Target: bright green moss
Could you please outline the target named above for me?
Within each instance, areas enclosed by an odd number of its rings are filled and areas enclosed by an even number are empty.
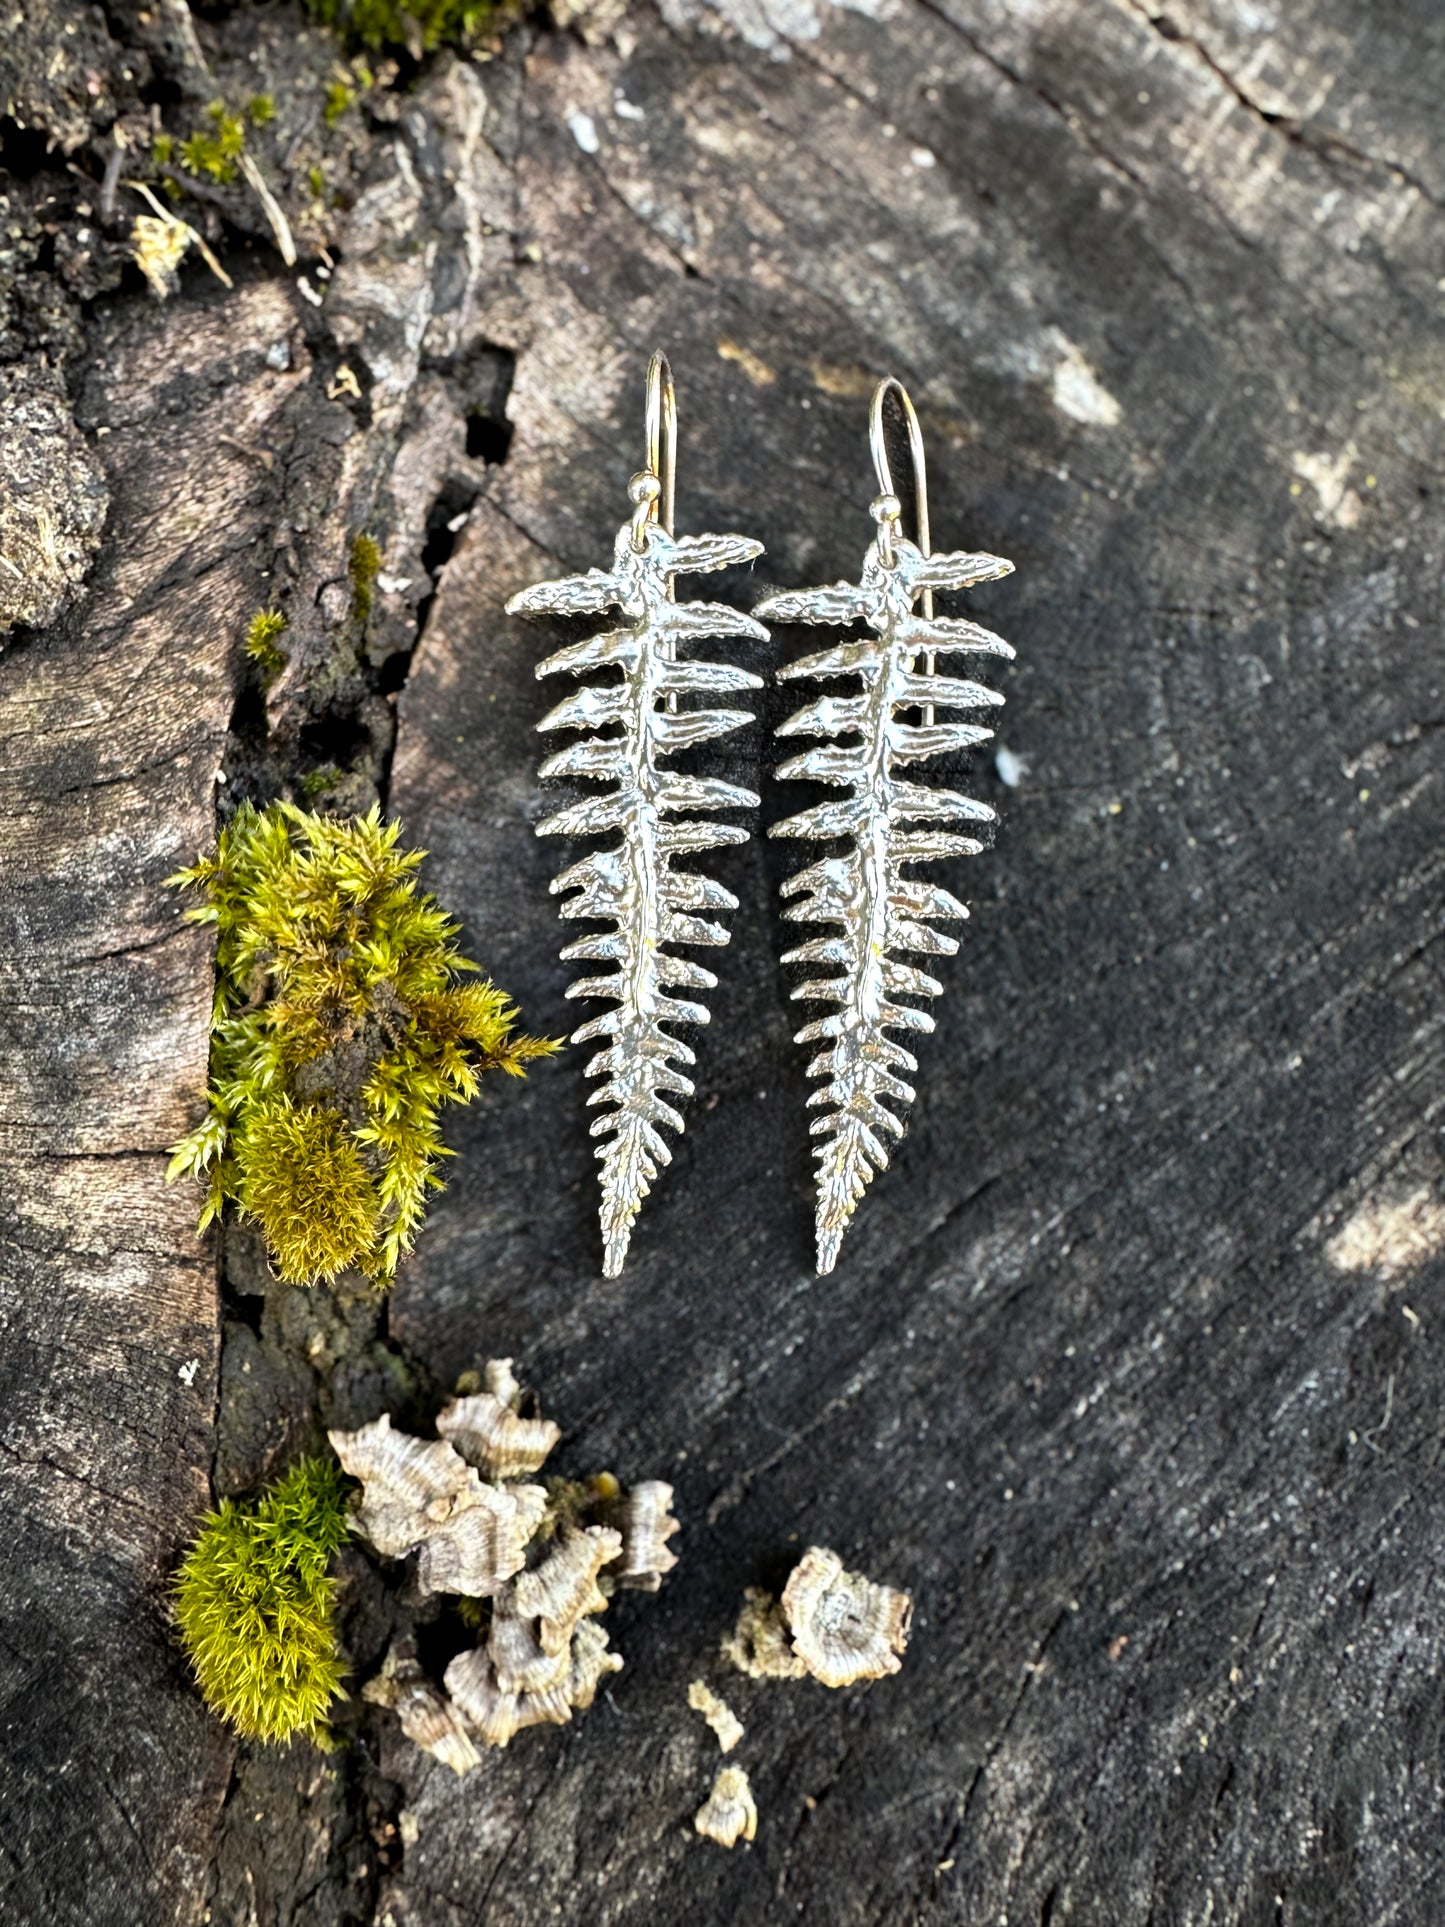
[[[238,162],[245,149],[245,129],[241,116],[228,113],[223,102],[217,100],[206,110],[212,123],[212,132],[197,131],[180,144],[181,166],[193,175],[206,178],[219,185],[228,185],[236,179]]]
[[[399,827],[381,823],[379,811],[347,821],[317,816],[283,802],[261,812],[244,805],[219,837],[217,853],[170,880],[203,892],[207,901],[188,916],[217,926],[217,969],[207,1118],[175,1149],[169,1173],[205,1180],[202,1230],[230,1200],[261,1226],[278,1273],[293,1284],[313,1284],[353,1266],[386,1283],[412,1242],[444,1151],[437,1119],[442,1104],[471,1100],[488,1069],[521,1076],[528,1061],[555,1051],[556,1043],[515,1034],[516,1010],[491,983],[458,981],[476,968],[455,950],[456,928],[414,878],[423,853],[398,850]]]
[[[258,663],[264,679],[268,684],[276,678],[285,667],[287,658],[277,646],[276,640],[288,627],[286,615],[276,609],[264,609],[256,612],[248,624],[245,643],[246,654]]]
[[[324,197],[325,189],[325,178],[322,170],[319,166],[313,165],[307,170],[307,177],[308,185],[313,196],[319,200]]]
[[[151,149],[153,161],[159,166],[169,165],[173,161],[175,150],[175,140],[171,135],[163,133],[154,136]]]
[[[206,1703],[247,1737],[273,1742],[302,1731],[318,1738],[327,1710],[339,1690],[343,1667],[332,1620],[336,1583],[328,1574],[329,1561],[348,1536],[343,1479],[334,1462],[311,1458],[297,1464],[253,1506],[227,1500],[205,1520],[177,1575],[174,1618]]]
[[[258,127],[266,125],[274,121],[276,113],[274,98],[268,94],[258,94],[249,100],[246,110],[247,117],[253,125]]]
[[[476,42],[511,16],[514,10],[494,0],[395,0],[305,0],[312,17],[338,28],[348,43],[377,52],[387,49],[406,49],[416,56],[446,43],[463,46]]]
[[[332,1277],[372,1247],[382,1204],[357,1142],[336,1110],[320,1105],[298,1105],[284,1095],[255,1102],[235,1134],[241,1208],[259,1223],[271,1251],[286,1254],[286,1274],[298,1280]]]
[[[381,549],[373,536],[360,532],[353,540],[349,555],[348,570],[352,586],[352,614],[363,626],[368,620],[372,610],[374,585],[381,566],[382,556]]]

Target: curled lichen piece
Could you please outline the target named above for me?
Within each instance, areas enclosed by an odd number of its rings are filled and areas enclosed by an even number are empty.
[[[576,1710],[585,1710],[591,1706],[603,1676],[622,1670],[624,1663],[622,1656],[609,1648],[605,1629],[596,1619],[584,1619],[575,1630],[571,1646],[567,1689],[570,1702]]]
[[[910,1632],[912,1601],[908,1593],[873,1582],[861,1573],[846,1570],[840,1557],[830,1549],[810,1546],[789,1578],[782,1596],[782,1610],[792,1631],[793,1649],[812,1675],[827,1686],[837,1687],[898,1672]]]
[[[437,1416],[437,1431],[490,1478],[505,1480],[530,1475],[540,1468],[561,1436],[561,1428],[549,1419],[520,1416],[522,1389],[512,1373],[510,1359],[489,1361],[485,1368],[486,1390],[454,1400]]]
[[[778,1602],[765,1589],[750,1587],[745,1590],[745,1603],[734,1629],[723,1641],[723,1654],[742,1672],[754,1678],[793,1678],[806,1676],[807,1667],[793,1650],[791,1633]]]
[[[720,1768],[707,1800],[693,1818],[698,1833],[730,1849],[740,1837],[750,1842],[755,1838],[758,1815],[747,1774],[743,1769],[731,1766]]]
[[[484,1484],[475,1470],[446,1441],[423,1441],[392,1430],[390,1416],[386,1414],[355,1432],[332,1431],[328,1436],[345,1470],[363,1482],[363,1495],[355,1515],[359,1529],[382,1556],[399,1557],[418,1549],[417,1579],[422,1592],[449,1592],[476,1598],[488,1597],[524,1566],[527,1545],[545,1513],[547,1498],[543,1488],[526,1485],[500,1486]]]
[[[727,1754],[743,1736],[745,1728],[731,1708],[701,1680],[694,1680],[688,1688],[688,1703],[691,1708],[701,1713],[716,1737],[721,1751]]]
[[[516,1012],[502,991],[463,975],[476,969],[455,948],[456,927],[415,881],[422,853],[399,848],[399,826],[383,824],[378,809],[349,821],[313,815],[283,801],[262,812],[244,804],[220,833],[216,853],[169,880],[201,892],[206,901],[188,917],[217,927],[217,982],[213,1015],[207,1116],[173,1151],[170,1175],[205,1179],[202,1229],[231,1201],[261,1226],[275,1269],[290,1282],[310,1285],[355,1266],[384,1284],[412,1243],[445,1151],[437,1117],[443,1104],[471,1101],[485,1071],[517,1074],[556,1045],[515,1033]]]
[[[319,1733],[328,1708],[339,1689],[343,1667],[333,1623],[335,1583],[327,1571],[332,1554],[346,1541],[348,1531],[342,1483],[333,1464],[312,1458],[295,1465],[253,1506],[227,1500],[206,1519],[177,1576],[174,1612],[178,1629],[206,1703],[247,1737],[273,1742],[300,1731]]]
[[[392,1430],[390,1414],[382,1414],[376,1421],[353,1432],[331,1431],[329,1439],[346,1472],[363,1482],[363,1490],[355,1521],[375,1549],[385,1557],[401,1557],[414,1550],[434,1527],[445,1522],[476,1474],[450,1445],[440,1441],[426,1441]]]
[[[518,1608],[515,1585],[507,1585],[496,1597],[487,1648],[498,1684],[503,1691],[517,1693],[546,1691],[567,1679],[571,1656],[566,1646],[549,1652],[540,1642],[537,1619],[524,1615]]]
[[[620,1497],[610,1515],[622,1537],[622,1551],[611,1570],[619,1586],[651,1591],[658,1591],[663,1575],[676,1565],[678,1556],[665,1542],[680,1526],[670,1511],[675,1489],[665,1481],[642,1481]]]
[[[608,1599],[597,1584],[598,1574],[622,1552],[621,1534],[606,1526],[565,1529],[556,1546],[537,1567],[522,1572],[514,1587],[517,1611],[537,1622],[539,1643],[546,1653],[565,1651],[580,1620],[586,1615],[605,1611]]]
[[[394,1641],[380,1673],[363,1686],[362,1698],[396,1712],[404,1733],[425,1751],[433,1755],[460,1776],[478,1764],[481,1758],[458,1711],[441,1691],[424,1677],[411,1640]]]
[[[486,1746],[505,1747],[518,1731],[537,1724],[565,1724],[571,1720],[572,1706],[565,1680],[541,1692],[508,1692],[501,1687],[489,1655],[478,1647],[457,1655],[446,1668],[445,1683],[453,1702]]]

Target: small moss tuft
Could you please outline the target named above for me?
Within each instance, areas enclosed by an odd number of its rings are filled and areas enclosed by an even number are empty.
[[[274,121],[276,114],[274,98],[269,94],[259,94],[252,97],[247,105],[246,114],[252,125],[258,127],[266,125]]]
[[[246,654],[259,665],[264,680],[269,684],[279,675],[286,665],[287,657],[277,646],[277,639],[288,627],[287,617],[280,610],[263,608],[255,613],[248,624],[245,641]]]
[[[355,105],[357,94],[355,88],[345,81],[335,80],[327,89],[323,111],[323,118],[327,127],[334,127],[349,109]]]
[[[333,789],[343,780],[345,773],[337,764],[327,763],[307,772],[301,778],[299,788],[304,799],[309,803]]]
[[[331,1557],[348,1537],[344,1483],[337,1465],[315,1457],[298,1463],[252,1506],[228,1500],[206,1518],[177,1575],[174,1618],[206,1704],[248,1738],[276,1742],[301,1731],[319,1739],[327,1710],[339,1690],[343,1667],[332,1619],[336,1583],[327,1573]]]
[[[320,200],[324,198],[326,185],[324,174],[320,166],[312,165],[307,172],[307,182],[314,199]]]
[[[169,165],[174,159],[176,141],[170,134],[160,133],[153,138],[151,150],[153,160],[159,166]]]
[[[213,127],[213,132],[197,131],[180,144],[181,167],[193,175],[206,178],[219,185],[229,185],[236,180],[238,162],[245,149],[245,131],[242,117],[227,112],[224,102],[217,100],[208,107],[207,112]]]
[[[350,551],[348,569],[352,587],[352,614],[362,626],[368,621],[372,610],[374,584],[381,567],[382,557],[381,549],[375,539],[367,533],[359,533],[353,540]]]
[[[218,983],[213,1012],[208,1117],[175,1148],[169,1174],[205,1180],[202,1229],[231,1201],[262,1227],[274,1265],[288,1282],[311,1285],[353,1266],[386,1283],[413,1240],[444,1155],[437,1116],[443,1103],[471,1101],[489,1069],[518,1075],[557,1044],[514,1033],[517,1012],[491,983],[457,981],[477,968],[455,950],[456,927],[415,881],[422,853],[398,849],[399,826],[382,824],[378,810],[348,821],[309,814],[291,803],[277,803],[262,813],[245,804],[221,833],[216,854],[170,880],[205,893],[191,920],[216,924]]]
[[[338,29],[349,44],[377,52],[387,49],[405,49],[415,57],[447,43],[467,48],[488,36],[520,11],[499,0],[391,0],[305,0],[311,16]]]

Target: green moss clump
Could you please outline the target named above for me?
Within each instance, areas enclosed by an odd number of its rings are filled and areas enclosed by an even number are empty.
[[[329,1561],[348,1536],[343,1478],[336,1464],[316,1457],[296,1464],[252,1507],[228,1500],[206,1518],[177,1575],[174,1611],[180,1635],[206,1703],[247,1738],[279,1741],[301,1731],[319,1739],[327,1710],[339,1690],[343,1668],[332,1619],[336,1583],[328,1574]]]
[[[369,620],[373,605],[373,588],[382,563],[381,549],[373,536],[360,532],[353,540],[349,555],[348,570],[352,586],[352,614],[362,626]]]
[[[309,803],[334,788],[344,779],[345,772],[335,763],[327,763],[303,774],[299,786],[302,795]]]
[[[228,113],[223,102],[217,100],[206,110],[213,125],[213,132],[197,131],[180,144],[181,167],[197,177],[203,176],[220,185],[229,185],[236,180],[238,162],[245,149],[245,129],[241,116]]]
[[[280,610],[264,609],[256,612],[248,624],[245,641],[246,654],[259,665],[264,679],[269,685],[286,667],[287,657],[277,646],[276,640],[288,627],[287,617]]]
[[[173,136],[163,133],[155,136],[152,142],[151,151],[154,162],[159,166],[169,165],[173,161],[175,150],[175,141]]]
[[[465,47],[477,42],[513,16],[513,11],[499,0],[391,0],[305,0],[312,17],[338,28],[349,44],[377,52],[387,49],[406,49],[416,56],[446,43]]]
[[[231,1201],[262,1227],[275,1268],[289,1283],[312,1284],[354,1266],[384,1284],[412,1243],[444,1155],[437,1115],[443,1103],[470,1101],[489,1069],[522,1076],[528,1061],[554,1052],[556,1043],[514,1033],[517,1011],[491,983],[458,981],[476,968],[455,949],[456,927],[415,881],[423,853],[398,849],[399,826],[382,824],[378,810],[344,822],[279,802],[262,813],[245,804],[221,833],[216,854],[170,880],[205,893],[190,919],[216,924],[218,981],[213,1015],[208,1115],[174,1150],[169,1174],[205,1180],[202,1229]]]
[[[344,81],[338,80],[332,82],[327,90],[323,112],[323,118],[327,127],[334,127],[348,110],[355,104],[357,97],[356,89]]]
[[[307,172],[307,182],[313,197],[320,201],[324,196],[326,183],[322,169],[316,165],[312,165]]]
[[[252,97],[247,105],[246,114],[252,125],[258,127],[266,125],[274,121],[276,114],[274,98],[268,94],[259,94]]]

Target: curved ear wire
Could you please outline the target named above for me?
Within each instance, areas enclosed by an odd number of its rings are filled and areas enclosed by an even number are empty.
[[[674,577],[753,560],[763,544],[739,535],[674,535],[677,412],[671,369],[660,350],[649,363],[645,407],[645,465],[628,484],[633,511],[617,532],[612,568],[543,583],[510,598],[507,611],[531,616],[621,613],[617,626],[557,651],[538,665],[537,676],[615,670],[618,679],[585,683],[551,710],[537,728],[589,732],[542,762],[540,776],[601,780],[606,792],[562,809],[538,826],[538,835],[615,836],[615,840],[564,869],[551,888],[567,897],[560,915],[613,926],[566,945],[562,958],[605,962],[615,967],[571,984],[568,996],[604,999],[616,1006],[575,1031],[572,1041],[607,1040],[586,1071],[607,1080],[588,1102],[605,1108],[592,1127],[601,1167],[604,1273],[620,1273],[639,1206],[671,1152],[659,1125],[681,1132],[685,1119],[669,1098],[691,1096],[694,1084],[675,1066],[693,1064],[695,1054],[667,1026],[706,1024],[708,1009],[670,993],[715,987],[713,973],[673,953],[677,946],[724,946],[728,929],[695,912],[737,908],[734,896],[707,876],[676,866],[676,859],[699,849],[747,841],[747,830],[732,824],[698,820],[697,812],[757,808],[754,792],[713,778],[682,776],[663,765],[679,749],[728,733],[753,719],[741,708],[680,708],[680,695],[719,696],[761,686],[761,678],[734,665],[679,655],[679,648],[709,637],[769,638],[763,624],[722,604],[675,601]]]
[[[879,556],[886,566],[892,566],[892,538],[901,531],[902,507],[891,471],[885,429],[884,408],[891,393],[897,400],[905,423],[911,465],[915,528],[915,545],[925,559],[931,555],[926,463],[921,425],[907,389],[896,377],[887,377],[877,384],[870,405],[869,444],[880,493],[870,508],[878,527]],[[931,620],[934,612],[932,588],[922,590],[918,604],[924,620]],[[924,673],[932,677],[936,669],[936,651],[930,647],[924,651]],[[934,722],[934,707],[930,702],[922,708],[925,726]]]
[[[781,961],[824,964],[834,973],[800,984],[793,997],[837,1006],[799,1031],[796,1041],[822,1043],[809,1074],[827,1080],[808,1102],[826,1109],[811,1127],[817,1145],[817,1272],[832,1272],[846,1227],[869,1182],[889,1162],[884,1140],[904,1133],[899,1111],[916,1094],[897,1072],[916,1072],[917,1059],[888,1032],[928,1033],[935,1027],[928,1011],[900,998],[930,999],[944,988],[936,978],[898,960],[897,952],[952,955],[959,943],[932,927],[936,921],[966,918],[967,910],[951,893],[910,873],[914,862],[978,851],[983,845],[951,826],[993,821],[993,810],[959,793],[906,780],[898,773],[909,764],[986,741],[994,732],[971,721],[935,722],[935,706],[977,713],[1004,700],[981,683],[936,675],[936,654],[958,650],[1012,658],[1010,645],[970,620],[934,617],[932,594],[1007,575],[1013,564],[985,553],[931,554],[924,449],[917,415],[902,384],[890,377],[875,389],[870,415],[870,445],[880,490],[870,507],[876,532],[857,583],[773,595],[755,613],[770,620],[838,626],[865,623],[874,636],[840,641],[778,670],[779,679],[856,679],[848,695],[823,695],[789,717],[776,733],[831,739],[778,765],[779,779],[813,779],[847,793],[770,827],[769,835],[842,843],[844,849],[798,871],[783,885],[786,918],[832,926],[831,931],[787,951]],[[902,406],[912,462],[917,541],[905,539],[885,439],[884,404],[891,393]]]

